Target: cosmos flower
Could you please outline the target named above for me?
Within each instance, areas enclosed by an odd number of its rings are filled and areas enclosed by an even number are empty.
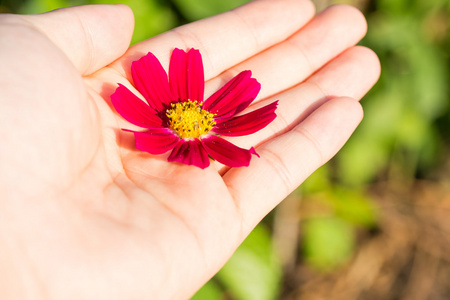
[[[230,167],[248,166],[252,156],[257,154],[253,147],[248,150],[238,147],[220,136],[241,136],[255,133],[266,126],[276,118],[275,112],[278,101],[245,114],[238,115],[252,103],[260,90],[260,84],[251,75],[251,71],[244,71],[237,75],[208,99],[204,100],[204,75],[202,59],[199,51],[194,49],[187,52],[175,48],[171,57],[168,76],[158,60],[153,54],[149,53],[138,60],[133,62],[131,68],[133,81],[135,87],[145,99],[146,103],[121,83],[111,97],[112,103],[118,113],[129,122],[146,130],[142,131],[124,130],[133,132],[136,140],[136,148],[154,155],[162,154],[171,151],[167,161],[194,165],[203,169],[210,165],[210,158]]]

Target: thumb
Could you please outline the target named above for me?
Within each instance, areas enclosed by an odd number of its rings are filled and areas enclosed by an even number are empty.
[[[42,14],[24,16],[27,20],[44,34],[57,46],[61,49],[83,75],[88,75],[107,65],[115,60],[123,54],[128,48],[132,35],[134,27],[134,18],[131,9],[125,5],[86,5],[75,7],[65,8]]]

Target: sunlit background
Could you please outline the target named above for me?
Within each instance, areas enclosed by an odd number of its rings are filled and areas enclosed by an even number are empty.
[[[450,157],[449,70],[450,38],[449,34],[450,0],[355,0],[339,1],[315,0],[318,10],[335,3],[346,3],[356,6],[366,14],[370,30],[361,44],[370,47],[379,55],[383,72],[378,83],[362,101],[365,113],[363,122],[341,152],[330,162],[316,172],[265,219],[254,231],[220,272],[195,295],[194,300],[269,300],[273,299],[392,300],[439,300],[450,299]],[[136,20],[134,43],[182,24],[222,12],[247,2],[242,0],[0,0],[0,13],[37,13],[71,5],[109,3],[125,3],[133,9]]]

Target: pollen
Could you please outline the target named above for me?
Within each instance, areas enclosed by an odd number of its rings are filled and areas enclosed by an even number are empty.
[[[200,102],[188,100],[184,102],[172,103],[170,108],[166,110],[166,114],[169,119],[169,126],[177,133],[180,138],[197,138],[209,132],[216,124],[214,120],[214,114],[207,111],[202,108],[202,103]]]

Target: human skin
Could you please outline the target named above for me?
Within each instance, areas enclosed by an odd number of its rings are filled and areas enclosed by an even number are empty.
[[[0,299],[187,299],[218,271],[259,221],[315,170],[330,159],[348,139],[362,118],[362,110],[358,101],[376,81],[380,72],[378,58],[370,49],[354,45],[365,35],[366,23],[361,13],[350,6],[334,6],[315,16],[313,4],[307,0],[257,0],[227,13],[189,24],[129,47],[133,26],[133,12],[124,5],[82,6],[31,16],[0,15],[0,186]],[[231,169],[216,163],[204,170],[191,166],[167,162],[167,154],[155,156],[135,150],[133,135],[120,129],[138,129],[119,116],[109,102],[118,82],[131,88],[130,63],[148,52],[154,53],[167,71],[171,51],[175,48],[200,50],[204,61],[206,98],[240,71],[250,69],[263,88],[251,109],[279,100],[278,117],[266,128],[250,136],[228,139],[242,148],[254,146],[261,158],[253,157],[249,167]]]

